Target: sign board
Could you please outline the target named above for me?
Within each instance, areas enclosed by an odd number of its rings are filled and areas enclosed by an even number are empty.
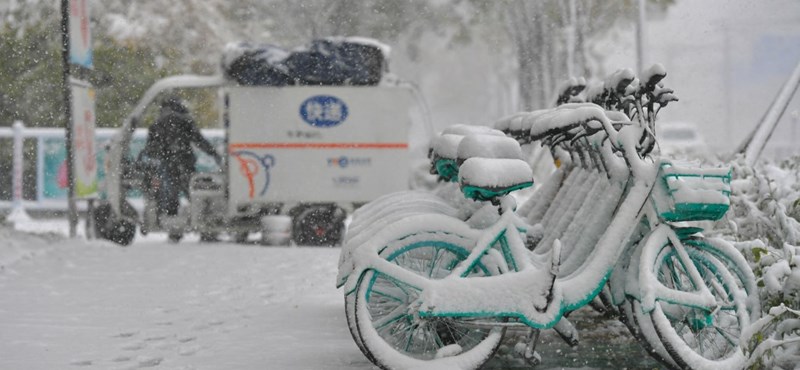
[[[39,154],[37,158],[38,193],[37,200],[55,200],[67,198],[66,151],[65,141],[63,137],[41,137],[38,142]],[[208,172],[219,171],[214,159],[202,151],[195,149],[195,153],[198,158],[196,165],[196,172]],[[129,158],[136,159],[146,143],[146,130],[139,128],[129,144]],[[105,160],[107,152],[101,149],[97,151],[96,159],[98,188],[102,189],[105,178]],[[221,131],[213,130],[203,130],[204,136],[220,151],[224,144],[224,139]],[[96,134],[96,142],[99,148],[111,139],[111,134]],[[127,195],[130,198],[140,198],[141,194],[135,189],[131,189]]]
[[[93,64],[92,53],[92,42],[90,26],[90,19],[88,5],[88,0],[69,0],[69,29],[70,51],[69,49],[70,62],[88,68],[92,68]]]
[[[229,167],[230,213],[240,204],[254,202],[366,202],[388,193],[408,189],[410,171],[408,145],[412,114],[416,102],[410,89],[393,87],[303,87],[281,88],[255,87],[233,87],[229,89]]]
[[[73,164],[75,187],[75,196],[80,198],[96,196],[98,190],[95,133],[95,90],[87,83],[72,79],[71,83],[72,95],[72,132]]]

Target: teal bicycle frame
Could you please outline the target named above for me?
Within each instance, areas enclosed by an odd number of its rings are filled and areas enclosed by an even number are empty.
[[[607,230],[586,256],[577,256],[584,262],[568,275],[559,276],[561,246],[557,240],[552,248],[527,249],[524,234],[532,227],[514,212],[515,205],[512,196],[504,196],[500,202],[500,215],[496,223],[479,232],[450,217],[434,214],[417,216],[414,221],[400,222],[380,232],[368,241],[399,239],[387,235],[412,235],[419,231],[418,224],[435,225],[444,231],[465,236],[475,244],[457,246],[468,251],[469,255],[451,270],[448,276],[439,280],[430,280],[410,272],[392,262],[380,248],[356,248],[353,253],[354,267],[344,291],[352,295],[365,271],[374,270],[384,276],[407,285],[420,292],[414,306],[420,318],[510,318],[530,327],[542,329],[555,326],[565,313],[587,305],[600,293],[608,281],[612,280],[615,301],[629,297],[642,301],[646,311],[651,311],[657,299],[677,301],[687,305],[714,309],[715,299],[704,285],[688,255],[678,247],[680,256],[699,290],[691,292],[677,292],[656,283],[651,270],[634,265],[642,256],[642,249],[655,250],[667,241],[680,246],[681,240],[654,205],[664,203],[662,190],[654,190],[658,185],[661,164],[650,163],[629,151],[624,153],[630,172],[622,177],[618,162],[615,171],[609,171],[611,182],[624,187],[627,195],[619,205]],[[634,233],[644,221],[651,232],[643,239],[654,245],[649,248],[632,239]],[[598,149],[608,169],[618,160],[607,145],[605,151]],[[488,276],[475,277],[467,275],[477,267],[487,269]],[[622,254],[635,248],[633,263]]]

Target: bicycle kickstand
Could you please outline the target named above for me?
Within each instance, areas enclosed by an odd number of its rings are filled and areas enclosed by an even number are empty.
[[[535,366],[541,363],[541,357],[535,350],[539,338],[540,330],[531,327],[527,337],[527,344],[524,352],[523,357],[531,366]]]
[[[559,239],[555,239],[551,251],[549,271],[548,283],[549,283],[548,291],[544,305],[538,304],[540,305],[534,304],[534,308],[541,312],[545,312],[553,299],[553,288],[560,268],[561,260],[561,244]]]

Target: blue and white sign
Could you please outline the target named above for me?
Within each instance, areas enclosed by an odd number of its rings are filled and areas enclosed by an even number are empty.
[[[89,9],[87,4],[88,0],[69,0],[69,36],[70,48],[69,52],[70,62],[88,68],[93,68],[92,52]]]
[[[390,192],[408,189],[410,171],[409,128],[414,121],[422,123],[419,106],[411,89],[396,87],[309,86],[285,88],[270,88],[243,86],[232,86],[227,89],[229,100],[228,110],[230,122],[228,133],[229,192],[228,215],[237,214],[239,206],[257,203],[336,202],[368,202]]]
[[[300,115],[306,123],[312,126],[322,128],[333,127],[342,123],[348,117],[348,107],[342,100],[334,96],[326,95],[317,95],[308,98],[300,105]]]

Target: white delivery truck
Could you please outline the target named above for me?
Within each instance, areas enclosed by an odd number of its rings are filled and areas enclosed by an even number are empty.
[[[198,232],[204,240],[225,234],[238,241],[244,241],[259,232],[265,242],[283,242],[274,233],[288,232],[297,245],[335,245],[341,242],[346,217],[354,208],[387,193],[408,189],[412,174],[412,157],[424,158],[431,129],[420,95],[408,84],[378,84],[367,86],[244,86],[224,76],[184,76],[165,77],[150,88],[108,146],[104,202],[97,207],[92,218],[98,235],[122,244],[129,244],[135,236],[137,226],[144,232],[166,230],[174,242],[187,232]],[[192,179],[188,198],[176,217],[157,217],[155,199],[147,196],[148,185],[141,183],[142,174],[135,170],[135,160],[128,152],[133,130],[142,123],[145,110],[161,93],[186,88],[212,88],[218,90],[221,125],[224,129],[225,163],[218,173],[195,173]],[[137,188],[145,193],[144,207],[139,211],[126,200],[128,192]],[[276,227],[276,221],[285,223],[286,227]]]

